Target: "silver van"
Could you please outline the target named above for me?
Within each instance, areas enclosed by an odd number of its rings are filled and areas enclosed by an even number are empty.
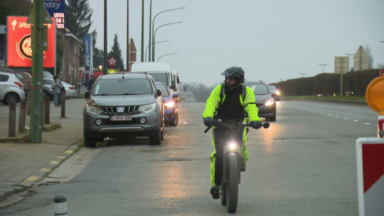
[[[102,142],[106,137],[113,138],[134,138],[138,136],[148,136],[151,144],[160,145],[164,132],[164,107],[162,97],[162,92],[157,87],[152,77],[146,73],[126,73],[100,76],[95,82],[91,91],[85,92],[86,102],[83,113],[84,133],[84,144],[88,147],[95,147],[98,142]]]

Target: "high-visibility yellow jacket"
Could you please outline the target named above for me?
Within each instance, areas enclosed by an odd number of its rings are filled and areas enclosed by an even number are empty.
[[[255,97],[253,92],[251,88],[247,87],[246,88],[246,93],[244,101],[241,94],[240,93],[239,98],[240,102],[244,109],[248,114],[250,122],[251,121],[260,121],[260,119],[258,115],[258,109],[255,103]],[[220,95],[222,85],[219,85],[213,89],[206,103],[206,106],[203,114],[203,118],[210,117],[214,118],[214,114],[218,108],[221,100],[221,104],[225,101],[225,93],[222,101],[220,97]]]

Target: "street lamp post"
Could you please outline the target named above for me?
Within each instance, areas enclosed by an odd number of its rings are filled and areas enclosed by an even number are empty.
[[[152,26],[152,46],[153,44],[152,53],[152,60],[153,62],[155,58],[154,55],[155,46],[154,45],[155,41],[154,36],[154,23],[157,16],[162,13],[176,10],[184,9],[186,7],[182,7],[180,8],[170,9],[162,11],[161,11],[155,15],[154,19],[153,17]]]
[[[168,53],[170,54],[165,54],[161,56],[156,60],[159,61],[159,59],[165,56],[177,54],[178,53]]]
[[[145,54],[145,62],[147,62],[147,53],[149,46],[150,48],[152,44],[149,44],[146,49]],[[155,42],[155,44],[159,43],[168,42],[170,41],[168,40],[164,41]],[[149,58],[148,60],[150,60]]]
[[[152,0],[150,2],[150,11],[149,26],[149,44],[148,42],[149,46],[149,51],[148,58],[150,61],[151,57],[151,47],[150,45],[152,44],[151,39],[151,30],[152,14]]]
[[[300,73],[298,74],[302,75],[303,78],[304,76],[305,75],[308,73]]]
[[[345,53],[345,55],[349,56],[349,60],[350,60],[350,57],[354,56],[354,54],[351,53]],[[349,71],[351,71],[350,63],[349,63]],[[352,62],[350,61],[350,62]]]
[[[141,37],[142,35],[141,40],[141,62],[143,62],[144,58],[144,0],[142,0],[142,26],[141,30],[142,28]]]
[[[152,34],[153,41],[155,40],[155,36],[158,29],[164,26],[175,24],[178,24],[183,23],[181,21],[179,22],[169,23],[161,25],[158,27],[156,29],[153,35]],[[155,46],[154,44],[156,43],[151,43],[153,44],[152,53],[153,51],[152,56],[152,61],[154,61],[155,55]]]
[[[319,64],[319,66],[322,66],[323,70],[322,68],[322,73],[324,73],[324,66],[329,65],[327,64]]]

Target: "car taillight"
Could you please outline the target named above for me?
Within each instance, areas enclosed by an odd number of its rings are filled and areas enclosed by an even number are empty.
[[[13,82],[20,87],[22,90],[23,85],[22,84],[18,82]]]
[[[69,87],[70,90],[75,90],[74,87]]]

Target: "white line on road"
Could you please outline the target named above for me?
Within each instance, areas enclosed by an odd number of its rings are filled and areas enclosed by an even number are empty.
[[[355,122],[360,122],[357,120],[352,120]]]
[[[339,116],[336,116],[334,117],[339,118]]]
[[[370,125],[370,123],[369,123],[365,123],[363,124]]]
[[[328,114],[328,116],[332,116],[332,114]]]
[[[322,112],[321,114],[326,114]]]
[[[348,118],[344,118],[344,120],[348,120]]]

